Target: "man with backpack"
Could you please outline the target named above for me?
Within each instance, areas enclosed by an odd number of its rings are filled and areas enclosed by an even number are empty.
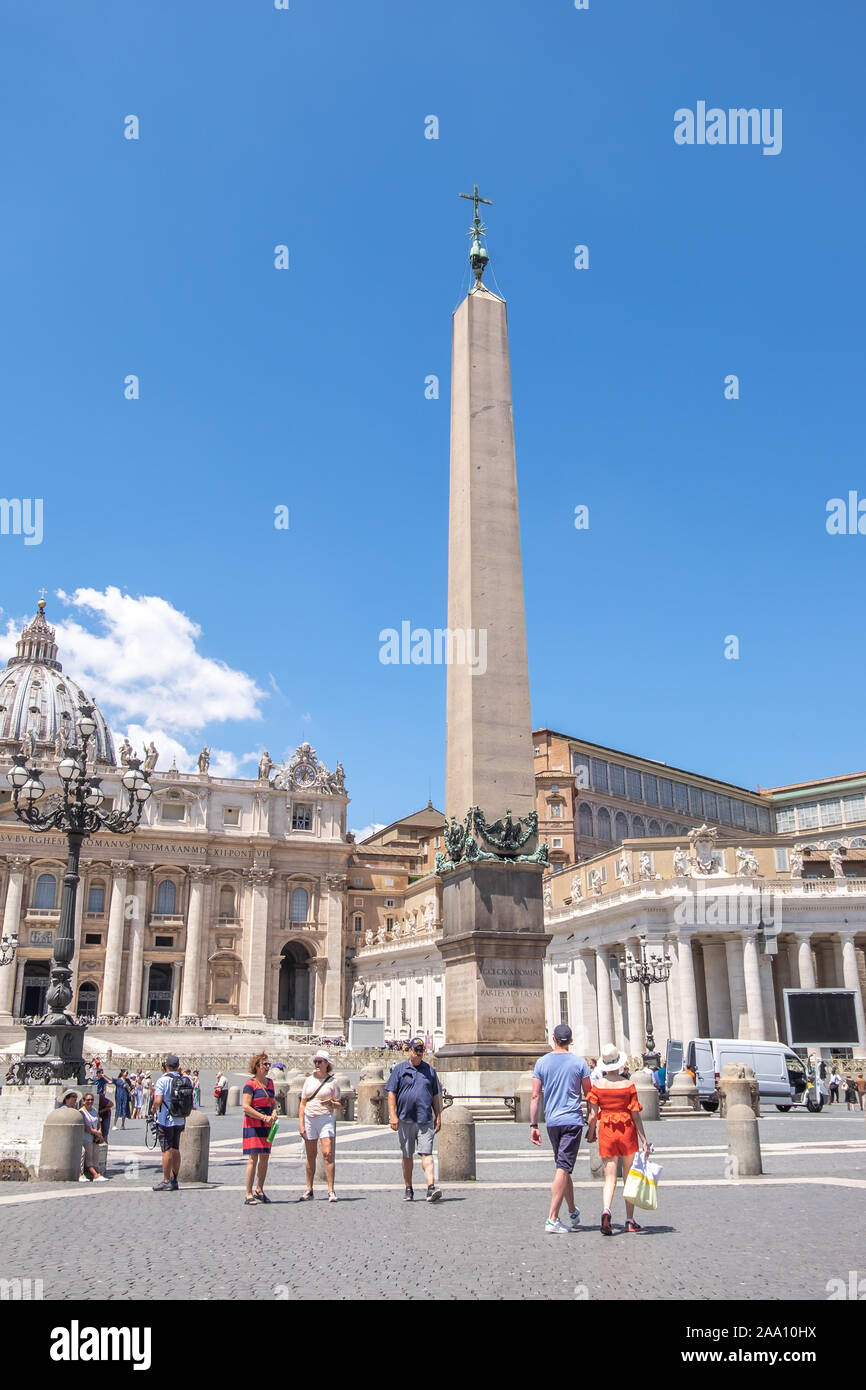
[[[190,1078],[179,1071],[179,1059],[175,1054],[168,1054],[163,1064],[163,1074],[154,1085],[152,1111],[156,1116],[158,1133],[162,1155],[163,1181],[153,1186],[153,1191],[177,1191],[180,1162],[180,1140],[186,1119],[193,1109],[193,1087]]]

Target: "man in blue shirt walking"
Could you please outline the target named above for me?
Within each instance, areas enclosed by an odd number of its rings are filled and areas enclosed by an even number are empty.
[[[435,1070],[424,1061],[425,1043],[424,1038],[414,1037],[409,1044],[409,1060],[393,1067],[386,1085],[390,1127],[399,1134],[406,1201],[414,1201],[413,1169],[416,1146],[427,1182],[426,1201],[435,1202],[441,1199],[441,1190],[434,1185],[433,1140],[441,1125],[441,1087]]]
[[[530,1113],[530,1137],[533,1144],[540,1146],[541,1138],[537,1120],[540,1099],[543,1091],[546,1125],[554,1153],[556,1171],[552,1187],[549,1215],[545,1225],[545,1233],[566,1234],[579,1228],[580,1214],[575,1202],[572,1174],[583,1131],[582,1095],[588,1095],[591,1088],[590,1071],[585,1059],[568,1052],[573,1036],[570,1026],[560,1022],[553,1031],[553,1051],[539,1059],[534,1069]],[[567,1204],[570,1220],[568,1227],[558,1219],[563,1199]]]

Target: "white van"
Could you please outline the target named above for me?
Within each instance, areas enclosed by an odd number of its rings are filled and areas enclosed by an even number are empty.
[[[719,1105],[719,1084],[722,1068],[729,1063],[744,1064],[752,1068],[758,1082],[761,1101],[774,1104],[779,1111],[788,1111],[795,1105],[806,1103],[809,1109],[821,1109],[821,1104],[808,1100],[808,1078],[805,1064],[790,1048],[780,1042],[732,1039],[695,1039],[686,1044],[673,1040],[667,1043],[665,1088],[669,1090],[675,1075],[686,1067],[694,1072],[701,1106],[706,1110],[715,1111]]]

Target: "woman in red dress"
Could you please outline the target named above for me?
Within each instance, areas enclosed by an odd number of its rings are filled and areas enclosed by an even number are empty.
[[[270,1204],[270,1200],[263,1191],[271,1147],[268,1137],[275,1111],[274,1083],[266,1077],[269,1067],[267,1052],[261,1052],[251,1060],[250,1069],[251,1075],[244,1087],[242,1108],[244,1117],[243,1140],[243,1152],[247,1156],[245,1205]]]
[[[608,1044],[603,1050],[596,1069],[604,1074],[594,1084],[588,1095],[590,1110],[588,1140],[593,1141],[597,1133],[600,1155],[604,1167],[603,1210],[600,1228],[603,1235],[612,1235],[611,1208],[617,1181],[617,1159],[621,1157],[624,1183],[639,1146],[645,1157],[650,1153],[640,1114],[641,1109],[634,1084],[621,1076],[628,1058],[613,1044]],[[634,1204],[626,1201],[626,1232],[636,1233],[643,1229],[634,1221]]]

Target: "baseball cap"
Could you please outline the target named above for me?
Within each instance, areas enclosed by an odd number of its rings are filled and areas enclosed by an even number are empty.
[[[165,1064],[170,1069],[174,1069],[178,1067],[179,1063],[179,1059],[177,1055],[173,1054],[168,1054],[165,1058]]]
[[[565,1023],[558,1023],[553,1031],[553,1036],[556,1041],[561,1044],[566,1044],[572,1041],[573,1035],[571,1027]]]
[[[415,1048],[426,1049],[426,1040],[418,1034],[409,1040],[409,1047],[413,1049]]]

